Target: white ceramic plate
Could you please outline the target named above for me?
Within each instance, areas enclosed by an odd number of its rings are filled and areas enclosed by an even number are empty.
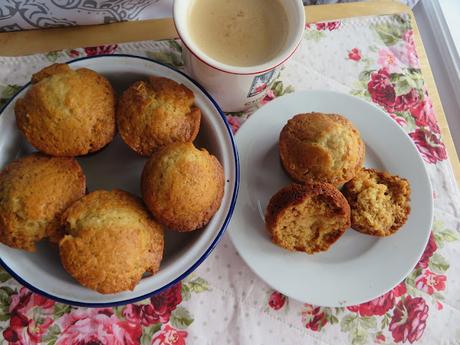
[[[29,253],[0,244],[0,262],[15,278],[28,287],[37,292],[64,303],[87,306],[105,306],[129,303],[145,298],[151,294],[161,290],[183,278],[197,267],[213,249],[222,235],[229,221],[236,201],[239,175],[238,157],[231,132],[220,109],[212,99],[198,84],[179,72],[146,58],[126,55],[113,55],[79,59],[69,63],[72,68],[86,67],[95,70],[108,78],[118,93],[124,90],[133,82],[154,75],[167,77],[183,84],[194,92],[196,105],[203,111],[200,132],[195,144],[199,147],[204,147],[218,158],[223,166],[226,182],[223,200],[220,208],[207,226],[202,230],[189,233],[166,232],[165,244],[165,255],[159,271],[156,275],[142,279],[134,290],[117,294],[103,295],[81,286],[66,273],[60,263],[57,249],[44,241],[40,243],[36,253]],[[117,135],[111,144],[98,153],[77,159],[86,173],[88,190],[118,188],[140,195],[140,176],[146,159],[139,156],[130,150]],[[10,102],[3,110],[0,117],[0,169],[17,157],[35,151],[22,137],[15,124],[14,105],[17,98],[23,97],[29,86],[25,86]]]
[[[286,295],[300,301],[323,306],[344,306],[357,304],[368,301],[388,291],[407,276],[419,260],[428,240],[432,219],[433,208],[431,186],[422,160],[415,146],[407,135],[389,116],[372,104],[348,95],[325,91],[307,91],[280,97],[260,109],[248,119],[237,133],[236,139],[240,154],[241,176],[239,199],[228,231],[239,253],[253,271],[274,288]],[[395,234],[387,238],[377,238],[362,234],[350,229],[326,252],[313,255],[290,252],[273,244],[265,228],[264,213],[269,200],[280,188],[292,182],[281,167],[278,150],[279,133],[288,120],[296,114],[314,111],[342,114],[354,123],[366,144],[366,166],[385,170],[409,179],[412,190],[411,212],[407,223]]]

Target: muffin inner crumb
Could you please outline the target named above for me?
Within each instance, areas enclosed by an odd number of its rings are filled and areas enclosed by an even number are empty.
[[[293,250],[299,250],[313,253],[318,250],[322,243],[329,243],[328,237],[337,236],[337,231],[344,226],[344,221],[333,216],[331,211],[323,201],[316,197],[307,200],[300,204],[287,208],[280,220],[273,234],[277,238],[282,239],[283,247]]]
[[[356,216],[360,218],[363,217],[373,228],[382,229],[388,229],[394,222],[394,214],[387,211],[393,207],[392,198],[388,191],[388,187],[382,184],[375,183],[359,192],[357,199],[357,206],[360,211]]]
[[[408,201],[410,190],[409,184],[406,180],[386,174],[364,169],[351,181],[346,186],[346,193],[351,206],[352,220],[352,227],[363,227],[367,229],[372,233],[381,236],[386,236],[392,233],[392,229],[398,229],[407,217],[408,209]]]

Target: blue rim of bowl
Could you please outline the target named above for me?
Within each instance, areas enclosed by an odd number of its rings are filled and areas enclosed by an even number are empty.
[[[238,153],[233,134],[227,121],[225,115],[218,104],[206,90],[199,84],[184,73],[156,60],[140,56],[125,54],[105,54],[88,57],[84,57],[68,61],[67,64],[71,64],[79,61],[107,57],[122,57],[133,58],[148,61],[165,67],[185,77],[203,92],[206,97],[210,100],[224,122],[232,144],[233,157],[235,162],[235,184],[229,210],[222,226],[214,240],[199,259],[195,263],[179,276],[164,286],[158,289],[138,297],[115,302],[97,303],[87,303],[69,300],[52,295],[39,289],[20,277],[0,258],[0,264],[14,279],[34,292],[61,303],[84,307],[111,307],[129,304],[143,300],[163,291],[171,286],[176,284],[182,280],[195,270],[208,256],[213,250],[222,237],[229,223],[235,208],[238,193],[240,178],[240,170]],[[0,110],[0,117],[9,104],[26,88],[31,84],[29,82],[16,93],[8,101]]]

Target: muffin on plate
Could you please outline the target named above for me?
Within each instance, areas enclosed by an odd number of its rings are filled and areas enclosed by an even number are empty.
[[[120,134],[125,143],[138,154],[145,156],[150,156],[160,147],[177,142],[192,142],[196,137],[199,131],[201,116],[201,110],[194,105],[194,93],[183,85],[167,78],[151,76],[145,81],[138,81],[131,85],[122,95],[117,110],[117,123]]]
[[[15,107],[16,121],[19,129],[30,143],[39,150],[47,154],[55,156],[79,156],[98,151],[112,141],[115,133],[115,94],[108,80],[94,71],[84,68],[73,70],[66,64],[53,64],[33,75],[31,86],[24,97],[16,102]]]
[[[349,120],[340,115],[317,113],[299,114],[290,119],[281,131],[279,141],[279,151],[282,164],[286,172],[297,182],[314,181],[327,182],[338,186],[350,180],[363,165],[365,154],[365,146],[358,131]]]
[[[351,208],[351,227],[356,230],[363,233],[376,236],[388,236],[396,232],[407,220],[410,210],[410,184],[406,179],[373,169],[368,169],[364,168],[350,181],[344,185],[343,192],[349,203]]]
[[[196,230],[206,225],[220,206],[224,192],[224,174],[222,166],[215,156],[211,155],[204,149],[199,150],[191,143],[176,143],[165,147],[157,151],[146,164],[143,171],[141,187],[144,200],[147,206],[158,221],[173,230],[182,232]]]
[[[273,242],[279,246],[291,251],[299,251],[311,254],[328,250],[332,244],[339,239],[350,225],[350,208],[346,199],[335,186],[322,182],[315,182],[311,183],[299,184],[293,183],[283,188],[272,197],[267,208],[265,219],[267,229],[271,235]]]
[[[60,217],[67,207],[84,195],[86,186],[85,177],[79,164],[74,158],[56,157],[51,157],[36,153],[11,162],[0,173],[0,242],[12,247],[29,251],[35,251],[36,243],[42,239],[49,237],[52,242],[58,242],[62,235],[60,231]]]
[[[140,199],[126,192],[119,190],[108,191],[98,190],[87,195],[75,203],[65,211],[61,219],[61,223],[66,234],[59,244],[59,249],[61,261],[66,271],[82,285],[104,294],[113,293],[134,289],[146,271],[152,274],[158,272],[163,255],[164,243],[163,228],[153,220]]]

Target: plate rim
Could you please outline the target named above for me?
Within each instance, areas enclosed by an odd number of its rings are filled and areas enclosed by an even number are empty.
[[[232,151],[235,164],[235,183],[229,209],[224,221],[214,240],[196,262],[195,262],[184,272],[167,284],[162,287],[140,296],[118,301],[97,303],[76,301],[65,298],[55,296],[36,287],[21,277],[8,266],[0,256],[0,265],[16,280],[21,284],[36,293],[60,303],[82,307],[96,308],[107,307],[114,307],[134,303],[146,299],[163,291],[181,281],[189,275],[209,256],[223,236],[228,226],[234,212],[238,195],[240,182],[240,164],[238,150],[233,133],[224,113],[218,104],[204,87],[183,72],[176,69],[168,65],[151,58],[129,54],[103,54],[99,55],[82,57],[64,62],[71,65],[76,62],[87,60],[109,57],[132,58],[146,61],[163,66],[183,76],[203,92],[205,96],[209,99],[219,114],[224,123],[232,145]],[[2,116],[5,110],[16,98],[22,91],[31,85],[30,81],[19,89],[4,105],[0,110],[0,116]]]
[[[429,219],[428,230],[423,248],[418,255],[417,263],[422,256],[429,239],[432,229],[434,218],[434,207],[433,188],[426,164],[414,142],[400,125],[393,121],[389,121],[390,125],[397,129],[403,136],[405,136],[409,143],[416,152],[421,163],[422,162],[424,179],[427,183],[430,198],[429,202],[430,206],[429,211]],[[312,94],[337,95],[345,97],[366,104],[382,114],[387,118],[390,116],[387,113],[374,104],[364,99],[342,92],[324,89],[314,89],[310,90],[300,90],[293,93],[278,97],[269,103],[277,102],[284,97],[292,97],[299,94]],[[369,300],[356,303],[340,303],[328,305],[322,304],[316,304],[310,301],[299,300],[294,297],[291,297],[286,291],[276,290],[301,303],[312,303],[319,306],[326,307],[345,307],[353,305],[357,305],[368,302],[390,291],[408,276],[416,266],[414,266],[407,270],[403,275],[402,280],[382,293]],[[233,234],[232,227],[230,227],[228,232],[229,236],[239,255],[250,269],[255,274],[268,285],[274,289],[276,289],[262,277],[253,267],[253,266],[243,253],[241,254]],[[263,107],[261,107],[244,122],[241,127],[255,115]],[[235,137],[236,141],[238,142],[239,131],[237,131]]]

